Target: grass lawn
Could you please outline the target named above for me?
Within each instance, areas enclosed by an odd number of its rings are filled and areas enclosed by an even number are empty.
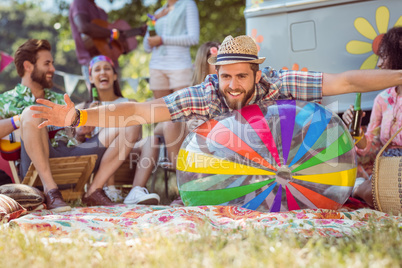
[[[317,235],[307,238],[290,232],[238,231],[234,231],[230,234],[224,233],[213,237],[209,229],[199,230],[198,235],[163,235],[150,229],[147,233],[138,234],[138,238],[128,240],[117,233],[110,234],[110,240],[106,242],[97,242],[84,235],[61,241],[56,241],[42,237],[33,231],[24,234],[17,228],[0,228],[0,249],[3,254],[0,263],[1,267],[176,267],[330,267],[402,267],[402,228],[390,222],[388,226],[378,227],[375,222],[371,222],[366,230],[358,230],[354,236],[338,238],[324,238]]]

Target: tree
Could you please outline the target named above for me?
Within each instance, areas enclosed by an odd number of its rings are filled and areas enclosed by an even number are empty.
[[[66,42],[59,42],[65,32],[60,32],[54,28],[56,20],[54,14],[43,12],[40,7],[41,1],[26,2],[20,1],[12,1],[9,6],[0,6],[1,27],[0,28],[0,50],[5,52],[13,56],[18,47],[27,40],[32,38],[39,39],[46,39],[51,43],[53,56],[54,56],[56,69],[61,71],[70,72],[77,69],[80,70],[80,66],[76,60],[74,44],[70,45],[70,49],[64,49]],[[10,65],[0,73],[0,93],[14,88],[21,80],[16,71],[14,66]],[[54,81],[54,90],[61,93],[65,93],[63,77],[55,76]],[[78,90],[74,97],[75,102],[84,100],[85,94],[85,85],[82,85],[81,90]],[[68,32],[67,35],[70,36],[72,32]]]

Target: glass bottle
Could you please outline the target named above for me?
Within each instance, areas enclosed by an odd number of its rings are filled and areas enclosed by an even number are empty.
[[[156,35],[155,26],[156,20],[155,16],[148,14],[148,19],[147,24],[149,35],[150,36],[154,36]]]
[[[359,137],[361,133],[360,133],[362,117],[363,112],[361,109],[361,93],[356,93],[356,97],[355,102],[353,116],[352,122],[350,126],[350,130],[349,130],[352,137],[355,138]]]

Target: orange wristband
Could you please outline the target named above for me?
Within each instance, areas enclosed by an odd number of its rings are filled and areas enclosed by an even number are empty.
[[[88,115],[86,110],[80,110],[80,116],[79,125],[78,123],[77,127],[80,127],[85,125],[87,121]]]

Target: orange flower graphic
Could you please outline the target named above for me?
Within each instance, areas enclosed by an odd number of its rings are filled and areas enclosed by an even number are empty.
[[[257,33],[257,29],[253,28],[255,29],[252,29],[251,34],[251,38],[256,42],[258,51],[260,51],[260,47],[259,43],[262,43],[264,39],[262,35],[258,35]]]
[[[291,70],[298,71],[300,67],[299,68],[299,64],[295,63],[292,65],[292,66]],[[300,71],[306,71],[304,72],[308,71],[307,67],[303,67]],[[289,70],[289,68],[285,66],[286,67],[284,67],[281,69],[288,70]]]

